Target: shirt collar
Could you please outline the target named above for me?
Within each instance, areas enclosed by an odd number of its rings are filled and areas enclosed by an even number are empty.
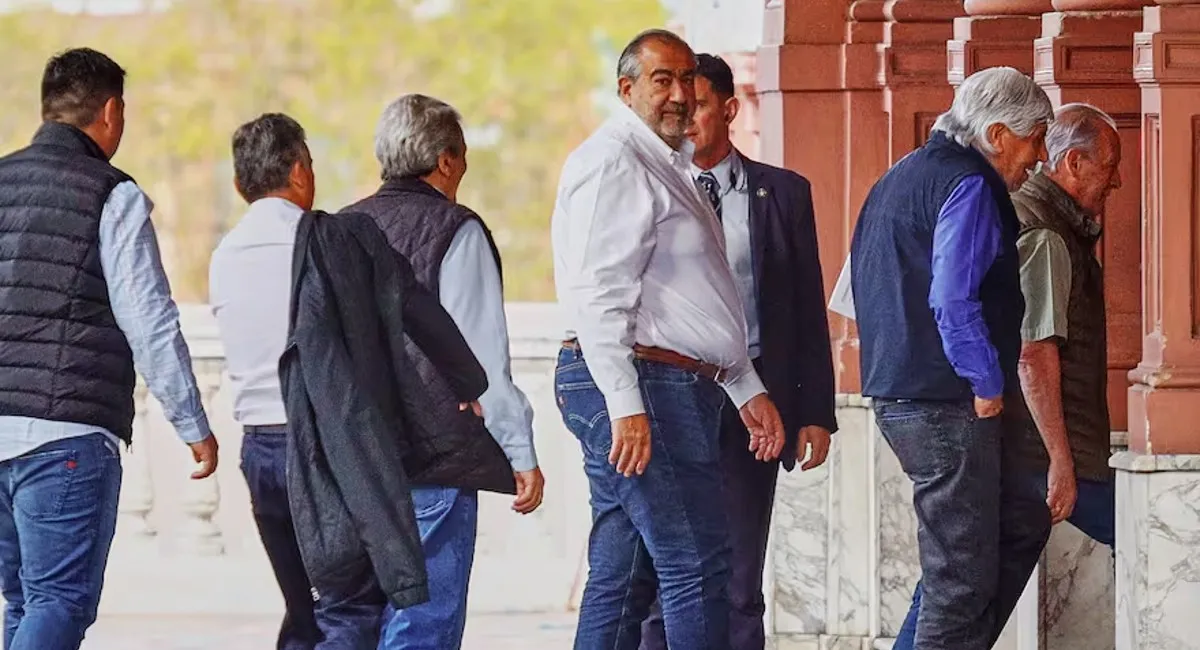
[[[623,124],[629,128],[631,133],[645,144],[655,153],[659,155],[670,164],[685,170],[691,165],[694,153],[694,145],[686,138],[680,149],[676,150],[669,145],[650,128],[633,109],[622,103],[616,115],[617,119]]]
[[[268,196],[259,199],[251,203],[248,209],[247,215],[270,215],[284,218],[289,221],[298,221],[305,211],[294,203],[286,199]]]
[[[711,172],[716,179],[722,196],[732,190],[742,193],[746,191],[748,184],[742,160],[736,149],[732,149],[728,155],[709,170],[702,170],[693,163],[691,167],[693,176],[698,176],[706,171]]]
[[[1044,167],[1040,169],[1028,178],[1022,189],[1027,190],[1031,194],[1039,197],[1053,207],[1058,214],[1068,226],[1086,238],[1097,238],[1101,232],[1101,225],[1084,210],[1069,193],[1046,175]]]

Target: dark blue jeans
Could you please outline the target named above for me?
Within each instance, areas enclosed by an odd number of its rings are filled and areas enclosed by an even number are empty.
[[[878,426],[913,483],[920,561],[923,574],[913,645],[920,650],[987,650],[993,646],[1037,563],[1049,533],[1049,513],[1043,497],[1025,478],[1028,474],[1005,448],[1006,415],[984,419],[977,418],[970,400],[947,402],[875,399],[874,409]]]
[[[556,396],[565,424],[581,443],[590,490],[593,521],[589,544],[589,573],[581,605],[574,647],[578,650],[637,650],[642,626],[658,588],[669,647],[690,650],[725,650],[729,648],[729,548],[726,517],[723,507],[718,434],[723,394],[717,385],[690,372],[660,363],[636,361],[641,391],[651,426],[652,456],[643,475],[625,479],[607,461],[613,440],[605,403],[578,351],[565,350],[560,354],[556,378]]]
[[[465,627],[469,580],[474,558],[478,519],[478,499],[476,491],[447,487],[419,486],[411,489],[425,557],[430,601],[398,611],[388,604],[379,650],[458,650],[461,646]]]
[[[88,627],[95,621],[109,552],[115,529],[122,472],[118,448],[102,433],[95,434],[48,443],[20,457],[0,463],[0,588],[6,601],[4,645],[6,650],[78,650]]]
[[[1115,544],[1115,487],[1113,481],[1095,481],[1084,479],[1077,479],[1078,496],[1073,514],[1068,520],[1083,532],[1098,542],[1113,548]],[[914,591],[912,604],[893,646],[893,650],[913,650],[917,623],[922,600],[922,586],[919,582]],[[1043,473],[1033,473],[1028,475],[1031,487],[1044,499],[1047,495],[1047,476]]]
[[[287,442],[286,427],[247,427],[241,450],[241,467],[249,488],[254,519],[285,602],[285,612],[276,643],[277,650],[376,650],[386,598],[378,587],[373,573],[364,572],[356,587],[341,593],[322,592],[318,601],[314,602],[313,591],[304,567],[297,542],[286,489],[286,460]]]
[[[727,399],[722,410],[720,439],[722,480],[725,488],[723,503],[729,523],[729,534],[731,549],[731,568],[728,592],[730,603],[730,637],[732,650],[762,650],[766,644],[764,621],[766,606],[763,591],[763,577],[777,477],[780,465],[779,461],[761,462],[748,450],[749,434],[735,405]],[[641,650],[668,650],[660,604],[656,601],[643,627]]]

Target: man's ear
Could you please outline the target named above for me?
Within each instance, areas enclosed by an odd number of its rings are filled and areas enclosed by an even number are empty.
[[[1059,166],[1065,164],[1067,170],[1071,176],[1079,176],[1085,155],[1081,150],[1073,148],[1066,151]]]
[[[447,178],[452,178],[454,173],[453,158],[449,150],[444,150],[438,155],[437,168],[438,172],[443,176]]]
[[[731,97],[725,101],[725,122],[728,126],[735,120],[740,111],[740,102],[737,97]]]
[[[1002,153],[1007,143],[1007,136],[1010,132],[1007,126],[998,122],[990,125],[986,132],[986,136],[993,152],[997,154]]]
[[[99,116],[104,126],[110,128],[118,122],[124,107],[121,98],[115,96],[109,98],[104,104]]]
[[[631,94],[635,79],[628,77],[620,77],[618,80],[618,94],[621,100],[628,106],[631,102]]]
[[[303,192],[307,190],[310,182],[306,167],[303,161],[297,160],[292,166],[289,172],[289,184],[292,188]]]

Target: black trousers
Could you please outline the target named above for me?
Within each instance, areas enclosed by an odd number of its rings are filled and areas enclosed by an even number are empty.
[[[730,604],[730,649],[735,650],[762,650],[765,646],[763,576],[779,461],[759,462],[748,449],[749,434],[736,407],[726,399],[722,412],[720,445],[725,507],[729,524],[729,540],[731,547],[731,571],[728,592]],[[667,650],[661,609],[656,599],[649,616],[643,624],[640,650]]]
[[[248,484],[255,522],[285,602],[285,611],[276,646],[277,650],[375,650],[378,644],[386,597],[378,587],[373,574],[364,574],[353,589],[341,594],[321,593],[320,600],[316,600],[304,567],[297,542],[286,489],[286,428],[282,426],[246,427],[241,453],[241,468]]]

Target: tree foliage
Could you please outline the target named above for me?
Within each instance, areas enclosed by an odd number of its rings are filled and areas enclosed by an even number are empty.
[[[89,46],[107,53],[128,69],[126,137],[114,162],[136,177],[156,202],[155,218],[177,296],[184,300],[204,300],[209,254],[222,233],[245,209],[232,189],[228,139],[237,125],[264,112],[286,112],[300,121],[309,133],[318,179],[318,207],[335,210],[376,188],[379,169],[373,155],[374,127],[381,108],[403,92],[424,92],[453,104],[463,115],[468,130],[469,170],[459,198],[482,214],[494,231],[506,261],[506,292],[509,299],[536,300],[553,298],[548,227],[559,169],[565,156],[604,116],[596,94],[613,92],[614,53],[638,30],[663,23],[663,10],[658,0],[177,0],[163,9],[122,16],[69,15],[34,8],[0,16],[0,106],[0,145],[6,152],[25,144],[38,123],[38,84],[46,57],[66,47]]]

